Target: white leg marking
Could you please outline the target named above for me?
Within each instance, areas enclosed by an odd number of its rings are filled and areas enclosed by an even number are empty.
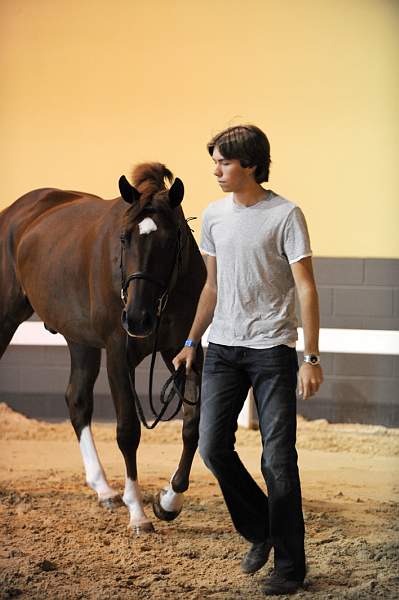
[[[84,465],[87,483],[93,490],[97,492],[99,500],[110,498],[117,496],[117,492],[110,487],[108,483],[102,466],[100,462],[93,438],[90,426],[85,426],[81,433],[80,440],[80,448]]]
[[[125,488],[123,496],[123,500],[129,510],[130,516],[130,526],[137,525],[150,522],[150,520],[146,517],[140,489],[137,481],[132,480],[126,476]]]
[[[160,498],[160,502],[161,506],[165,511],[174,512],[180,512],[182,508],[184,500],[184,494],[180,493],[174,492],[171,483],[169,486],[161,491]]]
[[[139,229],[140,235],[144,234],[148,234],[152,232],[157,230],[157,226],[153,219],[146,217],[139,224]]]

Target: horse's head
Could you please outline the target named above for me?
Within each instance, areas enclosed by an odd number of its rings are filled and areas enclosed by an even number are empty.
[[[122,299],[125,305],[122,314],[122,325],[131,337],[146,337],[154,331],[158,318],[166,305],[169,292],[176,280],[179,263],[181,259],[181,238],[182,212],[179,207],[184,195],[184,186],[180,179],[176,178],[168,190],[165,185],[166,179],[170,183],[173,179],[173,175],[165,166],[158,163],[138,165],[133,173],[134,188],[123,175],[118,182],[122,198],[130,205],[125,213],[121,249]]]

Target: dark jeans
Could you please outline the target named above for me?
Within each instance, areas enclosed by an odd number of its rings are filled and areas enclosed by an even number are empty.
[[[267,349],[256,349],[226,346],[210,343],[207,351],[203,374],[200,428],[199,451],[205,463],[217,478],[235,527],[240,534],[252,543],[271,538],[274,548],[275,568],[278,573],[288,578],[302,581],[305,575],[304,526],[296,448],[296,389],[298,364],[296,350],[283,345]],[[245,468],[234,448],[238,416],[251,385],[254,392],[263,447],[261,468],[267,487],[267,497]]]

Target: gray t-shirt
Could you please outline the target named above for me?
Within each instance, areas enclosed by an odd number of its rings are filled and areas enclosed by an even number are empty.
[[[231,194],[220,200],[210,203],[203,215],[202,232],[200,248],[206,254],[217,257],[217,302],[208,340],[218,344],[256,348],[266,348],[281,344],[294,345],[297,338],[297,322],[295,314],[295,286],[290,265],[312,254],[305,218],[299,207],[269,190],[265,192],[265,198],[254,205],[247,207],[235,203]]]

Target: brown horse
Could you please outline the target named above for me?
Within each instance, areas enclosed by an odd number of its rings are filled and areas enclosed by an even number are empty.
[[[91,194],[53,189],[40,189],[27,193],[0,214],[0,358],[6,349],[17,327],[35,311],[51,331],[61,333],[67,341],[71,358],[71,373],[66,395],[71,421],[79,441],[88,485],[97,493],[99,502],[110,508],[122,503],[120,496],[108,483],[94,444],[91,429],[94,384],[99,372],[102,347],[106,349],[107,371],[117,419],[117,441],[127,466],[123,500],[130,512],[129,527],[137,533],[154,529],[145,513],[137,479],[136,454],[140,438],[140,424],[134,402],[134,370],[143,358],[151,352],[155,330],[158,326],[158,348],[168,368],[173,372],[172,359],[183,345],[194,316],[199,296],[205,280],[205,266],[180,205],[185,190],[180,179],[173,180],[173,175],[163,164],[151,163],[137,166],[133,174],[134,187],[122,176],[119,183],[122,196],[108,202]],[[185,405],[183,423],[183,450],[179,464],[169,484],[157,497],[154,508],[157,517],[169,520],[177,516],[182,508],[183,494],[188,488],[190,470],[198,439],[199,405]],[[195,367],[201,374],[203,357],[200,349]],[[196,387],[191,385],[191,401]]]

